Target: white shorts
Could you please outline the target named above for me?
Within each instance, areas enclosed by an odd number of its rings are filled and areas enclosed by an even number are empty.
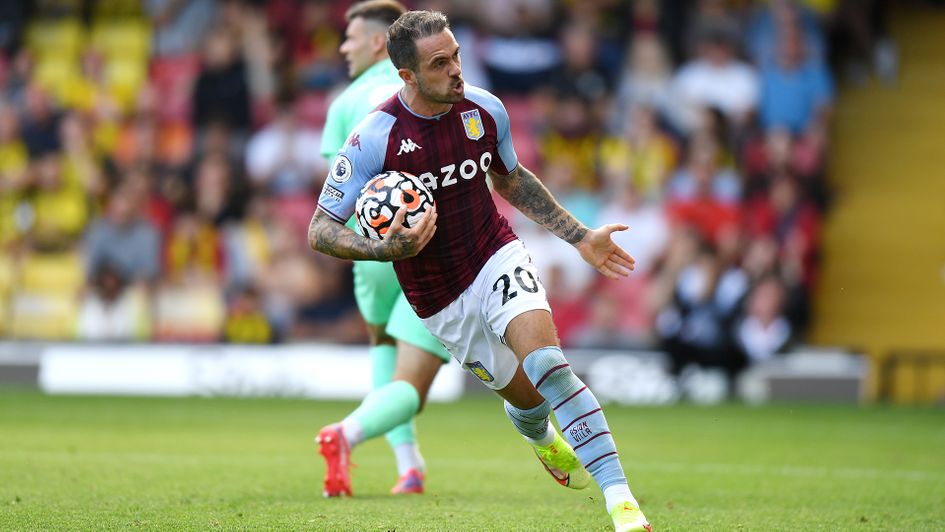
[[[518,315],[531,310],[544,310],[551,312],[544,289],[529,255],[522,242],[516,239],[502,247],[489,259],[470,286],[454,301],[435,315],[422,320],[427,328],[465,369],[471,372],[489,388],[499,390],[507,386],[517,370],[519,360],[505,344],[504,335],[509,322]]]

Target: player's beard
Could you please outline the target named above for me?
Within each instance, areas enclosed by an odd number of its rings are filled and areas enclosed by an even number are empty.
[[[443,91],[437,91],[425,83],[419,75],[416,79],[418,91],[424,98],[435,103],[446,104],[452,104],[460,102],[465,98],[464,91],[459,93],[455,92],[454,90],[458,83],[464,83],[461,77],[454,79],[451,78],[448,87]]]

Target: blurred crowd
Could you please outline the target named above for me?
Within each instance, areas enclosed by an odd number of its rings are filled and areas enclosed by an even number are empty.
[[[0,18],[0,335],[13,338],[154,341],[274,342],[307,339],[346,342],[367,340],[352,296],[350,264],[309,251],[305,232],[327,168],[318,148],[327,105],[349,80],[339,52],[348,0],[40,0],[3,2]],[[594,274],[573,251],[500,202],[542,272],[564,345],[597,348],[659,347],[670,353],[677,369],[694,362],[735,372],[752,361],[771,357],[804,335],[818,270],[818,240],[831,193],[824,183],[836,76],[856,85],[873,76],[890,83],[896,76],[896,51],[885,30],[885,3],[878,0],[633,0],[449,0],[404,2],[407,6],[447,12],[462,48],[465,80],[499,94],[512,117],[513,140],[522,163],[534,170],[563,205],[588,225],[621,222],[632,227],[616,239],[637,258],[637,272],[628,280],[613,283]]]

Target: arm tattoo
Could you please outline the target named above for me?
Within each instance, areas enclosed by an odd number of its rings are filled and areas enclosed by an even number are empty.
[[[571,244],[576,244],[583,239],[589,228],[585,226],[559,204],[547,189],[534,174],[519,164],[512,173],[507,176],[493,176],[492,182],[495,190],[511,204],[532,220],[544,227],[555,235]]]
[[[382,241],[374,240],[361,236],[330,217],[320,209],[316,209],[309,226],[308,233],[309,245],[315,250],[341,259],[356,260],[391,261],[414,256],[419,252],[415,243],[398,234],[392,239]]]
[[[338,258],[356,260],[379,260],[377,247],[374,242],[357,234],[342,224],[331,218],[320,209],[316,209],[309,226],[308,237],[310,245],[313,249]]]

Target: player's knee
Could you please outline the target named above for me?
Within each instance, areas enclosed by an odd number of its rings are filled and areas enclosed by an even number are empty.
[[[544,310],[531,310],[518,315],[509,322],[505,332],[505,340],[508,346],[519,356],[531,353],[546,346],[560,346],[560,341],[557,335],[557,331],[551,317],[550,313]]]

